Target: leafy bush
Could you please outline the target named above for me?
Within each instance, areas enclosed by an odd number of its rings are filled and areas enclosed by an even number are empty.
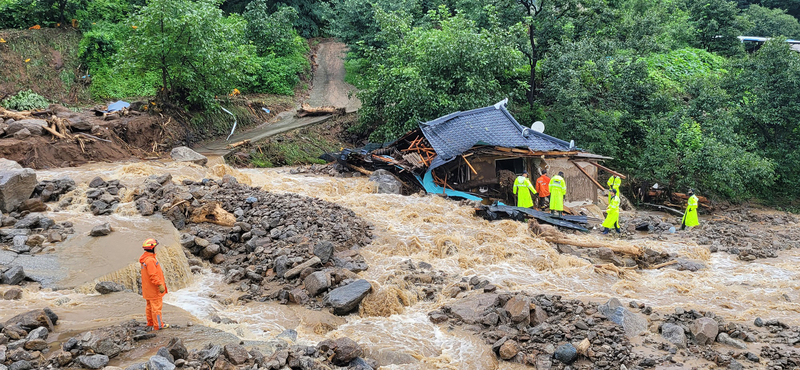
[[[686,85],[697,78],[719,77],[723,75],[727,72],[724,68],[727,62],[725,58],[708,52],[702,49],[688,48],[683,48],[663,54],[652,54],[644,59],[647,63],[650,77],[665,88],[681,92]]]
[[[26,90],[20,92],[13,96],[7,98],[0,102],[3,107],[14,110],[21,111],[37,109],[43,109],[48,107],[50,103],[47,99],[31,90]]]

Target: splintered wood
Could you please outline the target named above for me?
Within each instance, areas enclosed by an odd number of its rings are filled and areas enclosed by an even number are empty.
[[[403,155],[403,158],[416,168],[429,167],[432,161],[436,156],[436,152],[429,144],[423,135],[421,135],[410,141],[408,147],[401,151],[408,153]]]

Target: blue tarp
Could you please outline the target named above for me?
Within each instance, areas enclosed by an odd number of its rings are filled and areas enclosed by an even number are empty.
[[[419,175],[414,174],[418,180],[422,185],[426,192],[434,194],[444,194],[450,197],[457,197],[465,199],[477,201],[481,201],[482,198],[472,195],[468,193],[444,188],[435,184],[431,172],[430,168],[425,174],[424,178],[420,178]]]
[[[107,110],[104,112],[109,113],[122,110],[124,108],[128,108],[130,107],[130,103],[126,102],[120,100],[116,102],[109,104]]]

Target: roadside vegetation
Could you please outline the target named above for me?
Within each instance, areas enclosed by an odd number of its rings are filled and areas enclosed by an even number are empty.
[[[293,95],[310,71],[307,37],[336,37],[349,45],[346,80],[357,86],[363,105],[358,122],[349,129],[376,142],[390,141],[417,124],[451,112],[485,106],[509,97],[509,107],[522,124],[545,121],[548,134],[576,142],[579,147],[615,158],[610,165],[632,176],[627,183],[656,182],[680,191],[693,186],[703,194],[734,201],[758,198],[771,202],[796,201],[800,171],[800,53],[791,50],[786,38],[800,39],[800,6],[796,0],[451,0],[434,1],[412,0],[254,0],[98,0],[0,0],[0,28],[74,28],[80,30],[79,68],[73,79],[88,76],[88,90],[96,100],[149,95],[167,106],[198,111],[212,110],[231,95],[263,93]],[[773,37],[760,48],[741,44],[738,35]],[[222,119],[208,114],[209,123]]]

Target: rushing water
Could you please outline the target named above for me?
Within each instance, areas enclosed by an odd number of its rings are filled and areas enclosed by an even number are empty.
[[[473,216],[473,209],[437,196],[404,196],[373,193],[373,186],[364,178],[340,178],[290,173],[285,169],[257,169],[235,170],[212,158],[208,168],[189,164],[153,162],[121,164],[93,164],[81,167],[38,172],[39,178],[52,179],[67,176],[79,183],[78,195],[92,178],[117,179],[132,188],[142,183],[148,175],[170,173],[176,181],[233,174],[239,181],[272,192],[293,192],[345,205],[375,225],[375,241],[361,251],[371,268],[359,275],[380,287],[402,290],[408,287],[395,286],[392,277],[404,260],[425,261],[452,277],[448,284],[458,283],[460,276],[478,275],[489,279],[501,289],[560,294],[567,297],[603,301],[611,297],[634,300],[665,310],[680,307],[710,310],[731,320],[748,321],[757,316],[779,319],[791,325],[800,325],[800,307],[792,302],[800,300],[800,250],[782,251],[779,258],[744,262],[726,254],[710,254],[706,248],[673,236],[665,241],[634,241],[656,250],[675,252],[683,257],[701,261],[707,268],[696,272],[667,269],[640,271],[628,274],[623,278],[597,273],[589,262],[575,256],[558,254],[550,245],[530,234],[525,224],[511,221],[489,222]],[[275,303],[221,304],[226,298],[235,303],[235,291],[223,283],[219,275],[206,270],[193,279],[179,248],[165,248],[172,289],[164,301],[183,310],[172,314],[232,333],[244,339],[269,339],[286,329],[297,329],[300,343],[314,343],[324,338],[348,336],[365,345],[368,357],[376,359],[388,369],[418,369],[437,368],[470,369],[515,368],[520,365],[497,362],[488,345],[473,335],[430,324],[425,313],[453,300],[443,298],[436,302],[409,302],[410,306],[389,317],[349,316],[345,319],[295,306],[283,306]],[[129,263],[138,257],[140,240],[154,236],[170,247],[177,245],[178,233],[162,218],[137,216],[131,200],[123,196],[123,202],[116,214],[102,218],[87,218],[83,204],[50,215],[58,221],[73,220],[77,232],[55,251],[68,271],[61,286],[79,286],[106,274],[131,286]],[[119,318],[139,317],[142,304],[131,293],[120,303],[120,298],[42,290],[26,292],[24,303],[14,311],[67,299],[59,305],[70,308],[71,326],[80,327],[80,319],[90,315],[77,313],[118,304],[125,305],[116,313]],[[86,229],[105,220],[117,229],[111,236],[94,239],[84,236]],[[237,322],[217,325],[210,320],[214,315]],[[9,305],[0,301],[4,313]]]

